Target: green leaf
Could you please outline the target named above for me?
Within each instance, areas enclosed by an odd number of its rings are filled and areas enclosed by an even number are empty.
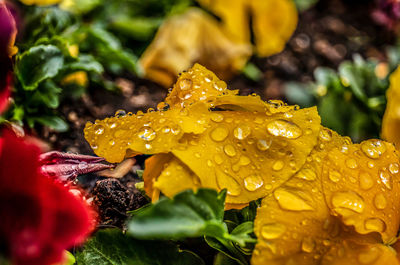
[[[137,238],[146,239],[183,239],[189,237],[199,237],[205,235],[215,237],[226,238],[230,237],[226,226],[223,222],[224,206],[226,191],[222,191],[218,194],[215,190],[205,189],[199,189],[195,194],[191,189],[178,194],[173,199],[163,198],[154,204],[138,212],[128,223],[128,233]]]
[[[285,94],[287,98],[289,101],[299,105],[302,107],[309,107],[313,105],[314,103],[314,97],[308,85],[306,84],[299,83],[295,82],[288,82],[285,86]]]
[[[32,97],[32,102],[34,102],[38,105],[40,105],[44,104],[50,108],[54,109],[58,107],[59,105],[59,96],[62,91],[62,89],[57,86],[56,85],[52,80],[45,80],[40,86],[37,90]]]
[[[243,74],[248,78],[254,81],[258,81],[262,78],[263,74],[259,68],[257,66],[252,63],[248,63],[242,70]]]
[[[76,253],[77,264],[82,265],[138,265],[204,265],[204,262],[198,256],[191,252],[179,249],[176,245],[168,242],[137,240],[123,234],[117,229],[99,230],[84,246],[82,250]]]
[[[365,101],[367,97],[366,96],[364,89],[365,83],[365,81],[359,68],[355,65],[354,65],[350,62],[343,62],[339,67],[339,72],[342,79],[349,83],[350,88],[354,94],[357,98],[363,101]]]
[[[69,127],[67,123],[61,118],[57,116],[43,116],[39,117],[34,117],[30,119],[41,124],[49,127],[59,132],[63,132],[67,131]]]
[[[84,54],[80,54],[76,61],[71,63],[66,64],[64,68],[65,73],[66,72],[74,72],[79,71],[94,72],[100,74],[104,72],[104,68],[103,67],[99,62],[95,60],[93,56]]]
[[[310,8],[318,2],[318,0],[294,0],[295,3],[299,11],[304,11]]]
[[[49,78],[55,77],[63,66],[64,62],[64,58],[62,53],[60,49],[55,46],[51,45],[40,45],[32,48],[25,52],[21,55],[17,57],[16,70],[16,74],[22,86],[26,90],[33,90],[38,87],[39,83]]]

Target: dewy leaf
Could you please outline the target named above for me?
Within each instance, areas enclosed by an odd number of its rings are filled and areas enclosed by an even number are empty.
[[[128,223],[128,233],[136,238],[145,239],[181,239],[189,237],[197,237],[205,235],[222,238],[227,237],[228,231],[223,221],[224,205],[226,191],[218,193],[213,190],[203,189],[199,189],[195,194],[191,189],[178,194],[173,199],[163,198],[154,204],[138,212]]]
[[[204,263],[198,256],[191,252],[179,249],[178,247],[171,243],[158,241],[146,241],[134,239],[126,235],[122,234],[120,230],[115,229],[99,230],[93,238],[88,241],[84,246],[76,255],[77,264],[84,265],[128,265],[132,264],[151,265],[157,265],[161,264],[166,265],[204,265]]]
[[[62,53],[56,46],[50,45],[40,45],[31,48],[27,51],[17,57],[16,70],[16,74],[24,89],[27,90],[32,90],[36,89],[40,82],[49,78],[55,77],[59,72],[63,66],[64,62],[64,57]]]

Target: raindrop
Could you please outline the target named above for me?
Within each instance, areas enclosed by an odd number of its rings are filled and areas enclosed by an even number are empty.
[[[223,162],[223,158],[218,154],[217,153],[214,157],[214,160],[217,165],[221,165]]]
[[[211,139],[218,142],[222,141],[226,139],[229,133],[228,129],[225,127],[218,127],[211,131],[210,135]]]
[[[395,174],[399,173],[399,165],[396,163],[392,163],[389,165],[389,169],[390,173]]]
[[[117,110],[115,113],[115,117],[121,117],[126,116],[126,111],[121,109]]]
[[[249,136],[251,132],[251,128],[247,125],[246,124],[242,124],[234,129],[233,133],[236,139],[242,140],[248,137]]]
[[[323,128],[320,131],[319,135],[320,139],[321,139],[325,141],[331,141],[332,137],[332,132],[330,130]]]
[[[258,175],[253,175],[246,177],[244,180],[244,184],[245,188],[249,191],[254,191],[262,187],[263,183],[263,179]]]
[[[259,139],[257,142],[257,147],[260,151],[264,151],[268,150],[271,146],[272,142],[272,139]]]
[[[283,169],[284,165],[284,162],[281,160],[277,160],[277,162],[276,160],[272,166],[272,169],[275,171],[279,171]]]
[[[329,172],[329,178],[331,181],[336,183],[340,181],[342,177],[340,173],[337,171],[333,171],[335,170]]]
[[[267,223],[269,224],[264,224],[261,229],[261,233],[262,237],[268,240],[271,239],[275,239],[279,238],[284,234],[286,230],[286,226],[282,224],[278,223]]]
[[[334,210],[339,210],[341,213],[340,209],[347,209],[358,213],[362,213],[364,210],[365,205],[364,204],[364,200],[357,193],[350,191],[341,191],[334,194],[333,195],[331,201],[334,208],[338,208]]]
[[[354,169],[358,167],[357,161],[355,159],[351,158],[350,158],[346,160],[345,163],[348,168]]]
[[[314,250],[315,246],[315,244],[314,240],[310,237],[305,237],[302,242],[301,247],[302,251],[307,252],[305,253],[310,253]]]
[[[224,117],[222,114],[213,112],[212,114],[211,112],[211,120],[218,123],[223,121]]]
[[[95,134],[100,135],[104,133],[104,127],[101,125],[97,125],[97,127],[96,125],[94,129],[95,133]]]
[[[302,131],[300,127],[297,125],[291,122],[285,120],[281,120],[279,119],[271,122],[267,125],[267,129],[269,133],[275,136],[279,136],[291,139],[295,139],[300,137],[302,135]]]
[[[192,85],[192,81],[189,79],[183,79],[179,81],[179,85],[180,89],[184,91],[184,90],[188,90],[191,89]]]
[[[233,146],[229,144],[224,146],[224,150],[225,154],[231,157],[234,157],[236,155],[236,151],[234,147],[235,146]]]
[[[155,139],[156,137],[156,132],[150,127],[143,127],[139,132],[137,136],[145,141],[151,141]]]
[[[384,142],[376,139],[370,139],[372,140],[363,141],[365,142],[361,143],[361,149],[364,153],[364,154],[370,158],[374,159],[378,159],[380,156],[386,152],[386,146]]]
[[[391,175],[390,175],[385,171],[381,171],[379,174],[379,176],[383,184],[390,190],[391,190],[393,185],[393,181]]]
[[[157,106],[157,110],[160,111],[165,111],[169,109],[170,107],[170,105],[168,103],[164,102],[160,102]]]
[[[373,264],[378,260],[381,255],[380,251],[377,247],[373,246],[374,247],[371,247],[367,250],[360,253],[358,257],[358,259],[359,263],[367,265],[368,264]]]

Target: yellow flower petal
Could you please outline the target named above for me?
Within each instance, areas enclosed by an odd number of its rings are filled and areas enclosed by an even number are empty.
[[[157,82],[166,87],[172,85],[179,73],[190,67],[196,62],[200,63],[206,66],[223,78],[228,78],[244,66],[251,54],[251,49],[250,45],[241,43],[236,43],[227,37],[220,28],[217,21],[200,9],[195,8],[191,8],[183,14],[173,16],[166,20],[157,33],[154,40],[148,47],[142,56],[139,63],[146,77]]]
[[[165,195],[172,198],[176,194],[187,189],[195,190],[201,186],[200,180],[198,178],[189,168],[178,159],[174,157],[168,162],[164,164],[164,169],[154,183],[154,187],[158,189]]]
[[[318,142],[307,159],[303,167],[289,180],[271,194],[263,199],[262,206],[258,209],[255,223],[254,232],[259,239],[252,257],[252,265],[267,264],[317,264],[322,254],[328,251],[333,242],[340,240],[339,236],[342,230],[339,220],[331,216],[325,202],[322,190],[321,174],[323,162],[328,151],[339,145],[345,144],[348,140],[342,137],[328,129],[322,127],[318,138]],[[318,258],[313,257],[318,254]]]
[[[400,219],[399,212],[400,191],[399,180],[399,159],[396,153],[394,146],[379,140],[366,140],[360,144],[356,144],[334,148],[328,155],[324,164],[322,176],[324,194],[328,205],[334,215],[341,217],[344,223],[349,226],[354,226],[356,231],[361,234],[365,234],[373,232],[379,232],[382,236],[383,242],[387,243],[392,241],[396,237],[399,226]]]
[[[398,69],[390,76],[390,86],[386,93],[387,100],[387,104],[384,116],[382,122],[382,138],[386,140],[395,144],[398,150],[400,147],[400,133],[399,135],[400,127],[400,68],[396,68]]]
[[[321,265],[384,265],[388,264],[392,265],[396,265],[400,264],[396,256],[396,252],[391,248],[382,244],[359,244],[355,242],[350,240],[345,240],[341,245],[331,248],[329,252],[324,256],[322,260]]]
[[[264,113],[243,112],[235,111],[212,111],[211,123],[205,132],[200,135],[183,137],[187,142],[185,149],[175,149],[171,152],[188,166],[192,171],[198,175],[203,186],[219,189],[228,188],[227,203],[242,204],[265,196],[271,192],[274,188],[278,187],[299,170],[305,162],[308,154],[316,143],[320,127],[320,119],[315,108],[301,110],[293,111],[283,114],[279,113],[269,116]]]

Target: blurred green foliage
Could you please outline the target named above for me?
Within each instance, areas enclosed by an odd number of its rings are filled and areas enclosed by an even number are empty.
[[[386,104],[386,98],[385,94],[389,84],[389,74],[394,71],[400,61],[400,47],[392,47],[387,50],[387,58],[388,62],[381,62],[372,58],[365,60],[360,55],[355,54],[352,61],[346,61],[340,64],[337,71],[324,67],[318,67],[314,72],[315,81],[305,84],[293,82],[287,84],[285,93],[288,100],[292,103],[296,103],[303,107],[307,107],[317,105],[319,113],[322,119],[322,124],[338,132],[343,135],[348,135],[356,142],[369,138],[379,138],[381,123]]]
[[[61,101],[69,97],[78,97],[85,93],[87,88],[117,90],[112,80],[114,76],[131,76],[137,74],[137,59],[152,39],[158,27],[167,16],[182,11],[191,4],[191,0],[149,0],[145,1],[133,0],[126,1],[120,0],[109,1],[103,0],[65,0],[59,5],[44,7],[18,5],[23,19],[17,43],[19,49],[14,67],[15,77],[13,96],[13,101],[7,113],[0,117],[0,121],[9,120],[34,128],[36,124],[40,124],[51,127],[57,131],[66,131],[68,127],[67,123],[62,119],[57,111]],[[78,77],[69,75],[81,71],[85,72]]]

